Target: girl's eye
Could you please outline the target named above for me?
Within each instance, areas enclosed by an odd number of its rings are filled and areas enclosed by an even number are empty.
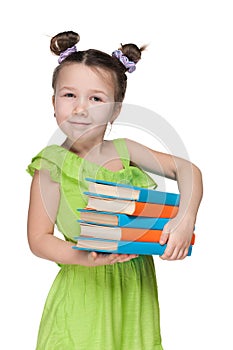
[[[65,97],[71,98],[75,97],[73,93],[67,93],[66,92]]]
[[[102,100],[102,99],[96,96],[94,96],[90,99],[92,99],[92,101],[97,102],[101,102]]]

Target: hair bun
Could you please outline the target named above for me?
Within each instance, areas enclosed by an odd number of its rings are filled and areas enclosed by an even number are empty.
[[[50,50],[55,54],[59,56],[60,54],[69,48],[75,45],[79,42],[80,38],[79,34],[76,33],[72,31],[66,31],[58,34],[51,39],[50,46]]]
[[[140,48],[136,45],[131,43],[127,44],[121,44],[120,50],[122,51],[123,55],[127,56],[129,60],[134,62],[136,64],[141,58],[141,52],[146,49],[146,45],[145,45]]]

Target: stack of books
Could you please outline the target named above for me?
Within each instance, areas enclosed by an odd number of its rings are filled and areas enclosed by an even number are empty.
[[[74,238],[77,242],[73,249],[110,253],[153,255],[162,255],[166,248],[166,244],[162,245],[159,243],[163,228],[166,223],[177,214],[179,205],[180,194],[165,192],[112,182],[87,178],[89,186],[89,192],[84,192],[88,197],[88,202],[86,208],[77,210],[80,212],[80,222],[81,231],[80,236]],[[192,241],[190,245],[188,255],[191,255],[192,249],[195,239],[195,234],[193,233]]]

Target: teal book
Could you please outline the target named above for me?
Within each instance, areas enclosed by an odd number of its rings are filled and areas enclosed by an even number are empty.
[[[107,198],[115,198],[127,200],[134,200],[140,202],[158,203],[159,204],[178,206],[180,201],[180,194],[176,193],[166,192],[160,191],[153,189],[138,187],[130,185],[107,181],[94,179],[90,178],[86,178],[86,181],[88,181],[89,191],[83,193],[87,194],[85,195]]]
[[[149,242],[122,241],[94,238],[84,237],[78,236],[80,237],[75,237],[76,242],[77,241],[76,245],[71,248],[78,250],[92,251],[104,253],[129,254],[148,255],[162,255],[166,249],[167,245],[160,245],[159,243]],[[188,253],[188,256],[190,256],[192,252],[192,246],[190,245]]]
[[[163,230],[164,226],[171,218],[148,217],[128,215],[126,214],[110,212],[104,212],[95,210],[85,209],[77,209],[80,213],[80,220],[77,221],[92,224],[104,225],[109,226],[115,226],[129,228],[139,228],[145,229]]]

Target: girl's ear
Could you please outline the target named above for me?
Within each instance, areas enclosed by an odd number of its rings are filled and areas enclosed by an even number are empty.
[[[55,96],[53,95],[52,98],[52,102],[54,110],[55,108]]]
[[[120,113],[121,112],[122,104],[121,102],[115,102],[113,113],[111,118],[110,121],[111,124],[116,120]]]

